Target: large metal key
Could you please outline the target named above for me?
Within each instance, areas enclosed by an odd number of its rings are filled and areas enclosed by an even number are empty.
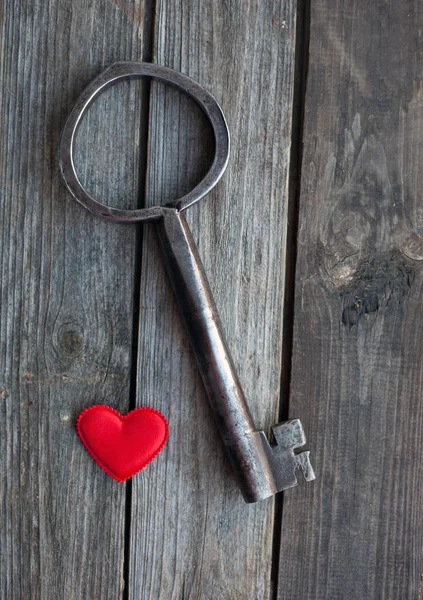
[[[189,337],[213,413],[223,442],[246,502],[254,502],[271,496],[278,492],[297,485],[296,471],[301,470],[307,482],[315,479],[308,452],[295,453],[306,441],[301,422],[297,419],[273,426],[275,443],[271,446],[264,432],[256,430],[222,332],[220,321],[210,288],[198,252],[184,215],[184,210],[202,198],[219,180],[227,165],[229,153],[229,133],[222,111],[214,98],[201,86],[186,76],[166,68],[146,63],[117,63],[105,71],[85,89],[67,120],[61,140],[60,159],[62,174],[72,195],[92,213],[115,222],[155,222],[164,260]],[[211,168],[201,183],[188,194],[172,205],[130,211],[114,209],[101,204],[89,195],[78,180],[73,159],[77,130],[88,108],[104,90],[125,78],[149,76],[171,84],[188,94],[199,104],[211,122],[215,138],[215,155]]]

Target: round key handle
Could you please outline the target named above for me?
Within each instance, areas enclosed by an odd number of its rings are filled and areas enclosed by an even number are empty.
[[[65,124],[60,142],[59,159],[61,172],[68,189],[75,199],[93,214],[115,222],[139,222],[156,221],[162,217],[164,209],[170,207],[183,211],[200,200],[215,186],[225,171],[229,159],[230,139],[227,124],[221,108],[213,96],[199,84],[186,75],[165,67],[149,63],[137,62],[118,62],[109,67],[87,86],[77,101]],[[89,108],[103,92],[126,78],[149,77],[171,85],[191,97],[201,108],[210,122],[214,133],[215,149],[213,161],[209,170],[203,179],[187,194],[169,205],[131,210],[125,210],[109,207],[94,199],[86,190],[81,183],[76,172],[74,158],[76,138],[78,130]]]

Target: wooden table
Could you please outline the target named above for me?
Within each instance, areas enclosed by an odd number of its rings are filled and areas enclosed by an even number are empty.
[[[423,4],[417,0],[388,1],[330,0],[219,1],[127,0],[5,0],[0,5],[0,303],[1,600],[418,600],[421,569],[423,508],[423,274],[423,199],[420,191],[423,155]],[[219,308],[230,347],[257,424],[265,428],[289,416],[303,419],[318,480],[256,505],[244,505],[224,455],[150,227],[114,225],[94,219],[72,200],[59,179],[57,160],[58,139],[67,114],[84,86],[113,61],[142,59],[171,67],[193,76],[216,96],[227,117],[233,141],[229,169],[216,191],[187,213]],[[177,92],[159,84],[128,82],[110,90],[91,110],[79,136],[78,162],[81,178],[93,194],[117,207],[140,207],[168,201],[189,190],[203,175],[211,159],[212,136],[196,106]],[[106,403],[125,413],[136,406],[150,405],[164,412],[170,424],[170,442],[158,459],[129,483],[119,485],[96,466],[74,433],[78,412],[94,403]]]

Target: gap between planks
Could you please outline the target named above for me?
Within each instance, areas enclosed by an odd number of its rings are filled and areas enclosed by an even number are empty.
[[[140,293],[142,258],[143,226],[138,223],[135,240],[135,250],[133,300],[133,322],[131,356],[131,365],[128,412],[136,408],[137,380],[137,368],[139,341]],[[139,188],[137,206],[140,209],[145,207],[148,160],[148,155],[151,83],[149,79],[144,79],[141,96],[140,133],[139,162]],[[125,483],[125,487],[124,553],[123,572],[124,585],[122,595],[122,600],[129,600],[130,560],[131,531],[132,493],[132,478]],[[143,29],[142,62],[152,62],[154,47],[154,37],[156,4],[155,0],[145,0],[143,15],[144,20]]]
[[[279,422],[289,420],[289,407],[293,342],[295,285],[295,271],[297,252],[297,241],[299,217],[299,207],[301,188],[301,174],[303,147],[303,131],[306,89],[309,58],[310,26],[310,0],[297,0],[295,63],[292,114],[292,127],[289,180],[288,216],[285,269],[285,291],[283,313],[283,330]],[[279,575],[283,509],[283,493],[276,495],[274,511],[274,526],[271,579],[272,577],[272,600],[278,600],[278,581]]]

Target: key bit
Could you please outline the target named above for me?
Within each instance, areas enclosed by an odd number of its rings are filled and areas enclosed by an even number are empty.
[[[305,445],[306,440],[303,428],[300,420],[296,419],[278,424],[272,428],[275,440],[275,444],[270,444],[263,430],[249,434],[250,447],[238,449],[238,451],[248,455],[250,464],[255,465],[251,479],[240,479],[238,472],[239,483],[246,502],[255,502],[269,497],[281,491],[294,487],[298,484],[296,471],[301,470],[307,482],[314,480],[315,476],[310,460],[308,450],[298,453],[294,451]]]
[[[275,425],[272,429],[276,443],[272,448],[272,471],[279,491],[293,487],[298,484],[295,472],[301,470],[306,481],[308,482],[315,479],[315,474],[309,458],[310,453],[306,451],[299,453],[293,452],[298,448],[302,447],[307,443],[301,421],[296,419]]]

